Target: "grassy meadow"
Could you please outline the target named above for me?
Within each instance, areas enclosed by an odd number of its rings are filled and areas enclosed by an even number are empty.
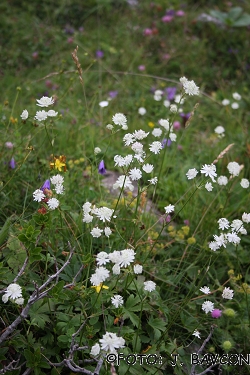
[[[3,0],[0,5],[0,158],[0,374],[27,375],[59,374],[118,375],[132,374],[187,375],[210,374],[250,374],[250,275],[249,271],[250,179],[250,5],[248,1],[140,0],[77,0],[33,1]]]

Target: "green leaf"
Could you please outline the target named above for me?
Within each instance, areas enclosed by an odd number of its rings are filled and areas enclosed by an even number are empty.
[[[237,20],[240,16],[242,14],[243,10],[241,7],[233,7],[235,8],[231,8],[231,9],[228,13],[228,18],[232,19],[233,20]]]
[[[50,322],[50,319],[48,315],[53,306],[50,301],[50,307],[47,301],[44,303],[43,299],[33,304],[30,310],[30,315],[31,325],[34,325],[39,327],[40,328],[44,329],[46,323]]]
[[[139,318],[135,313],[131,312],[125,308],[124,309],[124,313],[125,311],[124,316],[123,314],[124,319],[129,318],[135,327],[136,326],[138,329],[140,322]]]
[[[152,319],[154,318],[150,317],[148,323],[154,330],[157,329],[163,331],[165,331],[166,323],[166,322],[159,318]]]
[[[58,337],[58,341],[64,343],[68,343],[70,339],[67,335],[61,335],[59,336]]]
[[[43,258],[41,253],[42,249],[41,247],[36,247],[30,250],[29,259],[30,264],[36,261],[40,261]]]
[[[237,27],[241,27],[248,26],[250,25],[250,15],[245,13],[244,13],[238,20],[234,22],[233,26]]]
[[[3,244],[8,236],[9,232],[9,230],[11,222],[11,217],[8,217],[0,231],[0,247]]]
[[[222,23],[225,23],[225,21],[227,17],[227,13],[222,12],[214,10],[210,10],[209,13],[212,17],[219,19]]]

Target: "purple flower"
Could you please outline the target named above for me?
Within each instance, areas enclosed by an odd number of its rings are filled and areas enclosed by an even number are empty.
[[[118,95],[118,91],[116,90],[112,91],[109,92],[109,97],[112,99],[116,97]]]
[[[222,314],[222,311],[218,309],[214,309],[211,313],[211,316],[214,318],[220,318]]]
[[[182,116],[183,122],[183,126],[185,126],[185,125],[191,114],[192,113],[185,113],[187,114],[183,113],[180,113],[181,118]]]
[[[177,11],[176,12],[176,16],[181,17],[185,15],[185,12],[183,10],[179,10]]]
[[[189,220],[187,218],[185,221],[184,219],[184,224],[187,226],[191,225],[190,224]]]
[[[166,11],[166,15],[173,16],[175,15],[175,10],[171,9]]]
[[[73,35],[75,31],[74,28],[69,25],[66,25],[64,29],[64,31],[66,34]]]
[[[177,88],[175,87],[167,87],[169,88],[165,88],[167,89],[165,90],[167,94],[167,99],[170,101],[174,99],[176,92]]]
[[[50,181],[51,180],[47,179],[42,186],[40,190],[44,191],[46,189],[50,190]]]
[[[14,145],[13,144],[12,142],[6,142],[5,145],[6,148],[11,149],[12,149]]]
[[[84,31],[84,27],[82,26],[81,27],[80,26],[78,30],[80,31],[78,32],[83,32]]]
[[[101,160],[101,161],[98,168],[98,173],[104,175],[106,172],[105,165],[103,160]]]
[[[162,148],[164,148],[167,144],[168,148],[171,144],[172,143],[170,139],[168,139],[164,138],[162,142]]]
[[[152,35],[153,31],[151,30],[153,29],[148,28],[144,29],[143,33],[145,36]]]
[[[104,52],[100,50],[97,50],[96,53],[96,58],[102,58],[104,56]]]
[[[9,163],[9,165],[11,169],[15,169],[16,165],[16,163],[13,157],[12,157]]]
[[[145,69],[145,65],[139,65],[138,68],[139,71],[144,71]]]

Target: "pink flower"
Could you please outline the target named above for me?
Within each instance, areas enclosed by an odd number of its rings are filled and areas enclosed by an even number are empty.
[[[148,28],[144,29],[143,34],[146,36],[154,34],[153,33],[152,29]]]
[[[177,11],[176,12],[176,16],[181,17],[185,15],[185,12],[183,10],[179,10]]]
[[[179,121],[174,121],[173,126],[174,130],[179,130],[181,127],[181,125]]]
[[[168,15],[164,15],[166,16],[163,16],[161,20],[165,23],[171,22],[173,20],[173,16]]]
[[[211,315],[213,318],[217,318],[216,319],[221,317],[222,313],[222,311],[218,309],[214,309],[211,313]]]
[[[138,68],[139,71],[144,71],[145,69],[145,65],[139,65]]]

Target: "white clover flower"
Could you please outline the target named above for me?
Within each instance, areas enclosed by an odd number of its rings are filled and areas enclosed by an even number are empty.
[[[177,136],[175,133],[170,132],[169,137],[169,138],[172,142],[176,142]]]
[[[51,177],[50,180],[53,185],[59,185],[63,184],[64,180],[64,177],[58,174],[56,175]]]
[[[94,213],[99,219],[100,220],[104,222],[106,221],[110,221],[112,216],[114,212],[114,209],[111,209],[107,207],[102,207],[100,208],[96,208]]]
[[[143,267],[141,265],[137,264],[135,264],[133,268],[135,274],[141,274],[143,270]]]
[[[244,178],[243,178],[240,183],[241,187],[244,188],[248,188],[250,184],[248,179]]]
[[[41,99],[37,99],[37,105],[41,107],[47,107],[53,104],[54,104],[54,100],[51,96],[50,98],[45,96],[44,95]]]
[[[99,101],[99,106],[102,108],[106,107],[110,104],[109,103],[108,101],[101,101],[100,103]]]
[[[201,286],[200,291],[203,292],[205,294],[210,294],[210,288],[206,286],[202,287]]]
[[[212,312],[214,309],[214,303],[213,303],[210,301],[205,301],[202,305],[202,310],[205,311],[206,315],[208,312]]]
[[[154,291],[156,288],[156,283],[155,283],[152,281],[147,281],[145,282],[144,283],[144,290],[150,292]]]
[[[125,267],[125,268],[131,264],[134,260],[135,256],[135,254],[134,250],[130,249],[125,249],[121,251],[120,252],[120,257],[119,264],[121,267]]]
[[[166,131],[169,131],[170,127],[169,120],[167,119],[160,119],[159,121],[159,125],[163,127]]]
[[[224,246],[222,247],[226,247],[227,242],[227,238],[225,234],[221,233],[220,236],[214,235],[213,236],[215,241],[218,245],[219,247]]]
[[[243,213],[242,216],[242,221],[248,224],[249,222],[250,224],[250,213]]]
[[[220,138],[224,137],[224,134],[225,130],[223,126],[217,126],[214,130],[214,131]]]
[[[145,115],[147,111],[146,110],[144,107],[140,107],[138,110],[138,113],[143,116],[144,115]]]
[[[150,184],[155,185],[157,184],[158,180],[158,179],[159,178],[155,177],[153,178],[149,180],[148,180]]]
[[[226,106],[230,104],[230,100],[226,99],[223,99],[222,101],[222,105]]]
[[[60,194],[59,195],[64,193],[64,186],[60,184],[56,184],[58,185],[55,185],[55,190],[56,194]]]
[[[107,331],[105,335],[103,335],[103,338],[99,340],[99,341],[101,345],[101,349],[106,351],[107,352],[113,352],[117,349],[122,348],[124,348],[125,344],[125,340],[121,337],[119,337],[114,333],[108,332]]]
[[[177,113],[177,105],[173,104],[171,104],[170,107],[170,112],[173,113]]]
[[[227,185],[228,181],[228,178],[225,176],[219,176],[217,180],[218,185],[223,186]]]
[[[103,230],[97,227],[95,227],[95,229],[94,227],[90,233],[94,238],[98,238],[100,237],[102,232],[103,232]]]
[[[96,258],[97,262],[97,263],[98,266],[107,265],[105,264],[110,262],[109,255],[109,254],[103,251],[99,253],[98,253]]]
[[[162,130],[159,128],[154,128],[152,132],[152,135],[155,137],[160,137],[162,134]]]
[[[236,92],[232,94],[233,99],[237,100],[241,100],[241,95]]]
[[[181,77],[183,78],[180,78],[180,82],[182,83],[184,91],[187,95],[191,95],[191,96],[195,95],[199,95],[199,87],[197,86],[193,80],[192,81],[188,81],[185,77]]]
[[[124,303],[123,297],[120,295],[113,295],[115,296],[111,297],[111,303],[117,308],[123,305]]]
[[[230,233],[227,233],[226,235],[228,242],[232,243],[236,245],[240,243],[240,237],[234,232]]]
[[[174,212],[174,210],[175,206],[170,204],[168,206],[164,207],[165,211],[166,214],[170,214],[170,213]]]
[[[27,119],[29,115],[27,110],[25,110],[27,109],[23,110],[22,114],[20,116],[22,120],[26,120]]]
[[[135,153],[139,153],[139,154],[143,152],[143,144],[139,142],[135,142],[131,147],[131,148]]]
[[[186,175],[189,180],[192,179],[193,179],[197,176],[198,172],[195,168],[191,168],[193,169],[189,169],[187,173],[186,174]]]
[[[223,229],[222,230],[230,228],[229,227],[229,221],[225,218],[220,218],[218,221],[219,225],[219,229]]]
[[[223,291],[222,296],[224,299],[232,299],[234,294],[234,291],[229,288],[230,287],[225,287]]]
[[[212,183],[208,182],[205,184],[205,189],[209,192],[211,192],[213,189]]]
[[[200,332],[197,330],[195,330],[192,335],[193,335],[198,338],[200,339],[201,337],[200,336]]]
[[[125,146],[129,146],[131,144],[135,142],[135,139],[133,134],[129,133],[127,133],[123,138],[123,140],[125,144]]]
[[[111,124],[107,124],[106,127],[108,130],[113,130],[114,126]]]
[[[50,209],[52,210],[56,209],[59,205],[59,200],[55,198],[50,198],[52,199],[49,199],[47,203]]]
[[[111,227],[105,227],[104,229],[104,233],[106,237],[109,237],[112,233],[111,229],[109,228]]]
[[[159,154],[162,149],[162,143],[158,141],[156,141],[152,142],[149,146],[150,146],[149,149],[152,153],[157,154]]]
[[[90,353],[90,355],[95,356],[97,356],[100,352],[100,346],[98,343],[93,346],[92,347]]]
[[[42,190],[38,189],[33,192],[33,197],[34,201],[41,202],[45,197],[46,199],[46,197]]]
[[[94,154],[96,155],[100,153],[101,151],[102,150],[98,147],[95,147],[94,150]]]
[[[203,175],[204,173],[206,177],[208,176],[213,180],[211,181],[215,182],[215,179],[213,178],[217,177],[216,170],[216,166],[213,164],[209,165],[205,164],[206,165],[203,165],[201,170],[200,171]]]
[[[122,127],[122,129],[126,130],[127,128],[127,119],[125,115],[121,113],[117,113],[112,117],[112,121],[113,121],[115,125],[118,125]]]
[[[115,264],[112,268],[112,271],[114,275],[119,275],[121,271],[120,268],[119,264]]]
[[[171,104],[169,100],[164,100],[163,105],[167,108],[169,108],[170,104]]]
[[[234,177],[239,175],[241,169],[240,165],[236,162],[229,162],[227,166],[227,168],[230,174]]]
[[[6,289],[4,296],[3,295],[2,299],[5,304],[8,300],[10,298],[14,300],[16,300],[18,298],[22,297],[22,290],[21,286],[15,283],[11,283]]]
[[[129,175],[132,181],[139,180],[142,176],[142,171],[141,173],[140,169],[136,168],[134,168],[129,171]]]
[[[238,109],[239,108],[239,104],[237,102],[233,102],[231,105],[232,109]]]
[[[124,175],[121,175],[117,180],[115,184],[113,184],[113,189],[121,188],[128,189],[131,191],[135,190],[134,189],[134,187],[129,177]]]
[[[146,133],[145,131],[140,129],[140,130],[137,131],[136,129],[135,132],[133,134],[135,139],[137,140],[141,140],[147,137],[149,133],[149,132]]]
[[[211,241],[209,244],[209,248],[213,251],[217,251],[220,247],[216,241]]]
[[[48,115],[46,111],[42,110],[43,111],[37,111],[35,116],[34,118],[39,121],[43,121],[47,119]]]
[[[58,114],[59,113],[54,111],[54,110],[50,110],[47,112],[47,116],[50,117],[56,117]]]
[[[146,164],[142,166],[143,171],[146,173],[151,173],[153,171],[154,167],[152,164]]]

